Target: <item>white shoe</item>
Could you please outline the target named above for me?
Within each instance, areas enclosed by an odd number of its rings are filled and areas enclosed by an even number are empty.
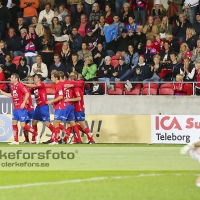
[[[120,79],[119,78],[115,78],[115,82],[120,82]]]
[[[131,90],[127,84],[125,84],[125,89],[126,87],[127,91],[131,91]]]
[[[67,144],[70,144],[71,143],[73,138],[74,138],[74,134],[72,133],[70,133],[70,135],[67,140]]]
[[[50,145],[58,145],[58,142],[52,142],[50,143],[48,144]]]
[[[41,143],[40,142],[40,135],[39,134],[35,137],[36,143],[37,144]]]
[[[32,142],[27,142],[25,141],[21,144],[30,144]]]
[[[19,145],[19,142],[14,141],[7,144],[11,145]]]
[[[190,153],[188,152],[192,149],[194,149],[194,144],[189,144],[187,145],[186,145],[182,147],[180,152],[182,155],[186,155]]]
[[[132,85],[128,79],[126,84],[131,90],[133,88]]]
[[[30,144],[36,144],[36,141],[31,141]]]

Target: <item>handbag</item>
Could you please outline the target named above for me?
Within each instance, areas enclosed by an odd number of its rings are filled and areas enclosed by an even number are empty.
[[[172,73],[172,71],[174,70],[170,69],[163,68],[159,74],[157,75],[161,78],[163,78],[170,73]]]

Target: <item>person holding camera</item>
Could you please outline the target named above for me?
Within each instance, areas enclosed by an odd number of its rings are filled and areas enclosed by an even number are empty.
[[[28,25],[32,24],[32,18],[33,16],[37,16],[37,9],[39,5],[39,0],[21,0],[20,4],[20,8],[24,9],[23,17],[24,17],[25,24]]]

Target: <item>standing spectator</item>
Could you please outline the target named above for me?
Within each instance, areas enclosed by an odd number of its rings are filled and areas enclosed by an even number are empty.
[[[16,23],[14,27],[16,35],[20,37],[21,35],[20,30],[24,28],[24,29],[28,30],[28,28],[26,24],[24,22],[24,18],[20,16],[20,17],[17,18],[17,25]]]
[[[180,74],[183,75],[183,81],[186,82],[191,82],[195,81],[195,68],[194,64],[192,64],[190,59],[186,57],[185,59],[184,57],[184,62],[180,69]]]
[[[33,16],[37,16],[37,9],[39,5],[39,0],[32,0],[29,2],[26,0],[21,0],[20,4],[20,8],[24,9],[23,17],[24,17],[25,24],[29,26],[32,22],[32,18]]]
[[[60,56],[58,54],[54,54],[54,62],[50,67],[50,74],[51,74],[57,71],[62,71],[64,74],[66,71],[66,65],[64,64],[60,61]]]
[[[43,25],[39,23],[38,22],[38,17],[34,16],[33,18],[32,16],[32,24],[30,25],[34,26],[35,30],[36,33],[38,37],[39,37],[43,36]]]
[[[138,23],[138,25],[141,20],[143,27],[145,26],[146,20],[146,8],[147,0],[134,0],[132,1],[133,3],[134,8],[135,6],[134,16],[135,14],[136,23]]]
[[[6,92],[6,84],[1,82],[7,81],[6,80],[5,77],[3,70],[4,70],[4,65],[2,64],[0,64],[0,83],[1,81],[0,86],[0,90],[1,90],[5,92]]]
[[[5,57],[8,53],[9,55],[9,52],[5,46],[5,43],[2,39],[0,42],[0,64],[4,64],[5,62]]]
[[[196,46],[198,37],[197,38],[196,33],[194,29],[189,27],[186,29],[186,37],[183,38],[183,42],[187,43],[188,46],[191,52]]]
[[[193,27],[195,30],[197,37],[199,37],[200,35],[200,13],[198,12],[197,11],[196,17],[196,21],[193,25]]]
[[[127,3],[127,0],[117,0],[116,2],[115,0],[116,13],[119,15],[121,11],[121,9],[122,9],[124,4]]]
[[[52,24],[52,19],[54,16],[54,12],[55,11],[51,10],[51,4],[47,2],[45,5],[45,9],[40,12],[39,15],[39,23],[44,24],[48,24],[48,25]]]
[[[174,0],[168,0],[168,5],[169,5],[167,9],[167,16],[169,20],[169,24],[173,24],[177,18],[177,15],[178,17],[179,13],[182,13],[182,5],[180,7],[181,11],[179,9],[178,4],[177,6],[175,2],[174,4],[174,1],[179,1],[181,2],[180,4],[182,4],[182,2],[182,0],[176,0],[172,1]]]
[[[60,5],[63,5],[65,8],[67,5],[67,1],[65,0],[55,0],[55,7],[59,8]]]
[[[29,75],[30,71],[30,68],[27,67],[27,61],[25,57],[21,57],[19,61],[18,69],[17,70],[18,75],[19,73],[20,79],[21,80],[27,79],[25,78]]]
[[[83,10],[83,6],[81,3],[77,4],[76,9],[77,7],[76,13],[73,14],[72,12],[72,20],[73,24],[79,23],[81,18],[81,15],[84,14],[85,14]]]
[[[82,74],[83,65],[81,61],[78,60],[78,55],[76,54],[72,54],[72,61],[68,66],[67,64],[67,68],[66,72],[69,74],[72,72],[76,71],[78,74]]]
[[[73,27],[71,23],[71,16],[69,15],[68,14],[65,18],[65,24],[64,22],[61,28],[61,35],[65,35],[66,33],[68,35],[72,33],[72,27]]]
[[[61,53],[60,57],[61,55],[61,62],[65,64],[66,66],[70,63],[71,59],[71,51],[69,47],[69,43],[67,42],[63,42]]]
[[[178,9],[178,14],[182,13],[182,8],[183,0],[169,0],[169,2],[176,4],[176,5]]]
[[[50,26],[51,34],[53,34],[58,37],[60,36],[61,32],[61,24],[60,26],[59,21],[57,17],[53,17],[52,22],[52,24]]]
[[[11,15],[11,20],[12,18],[11,23],[11,27],[14,27],[16,22],[18,12],[18,8],[20,4],[20,0],[8,0],[7,3],[6,7],[7,7]]]
[[[96,77],[97,67],[95,63],[94,65],[93,58],[92,56],[88,56],[90,57],[86,57],[83,68],[82,73],[83,76],[86,81],[92,81],[94,77],[95,78]]]
[[[93,4],[97,1],[95,0],[85,0],[84,2],[84,6],[85,12],[89,18],[90,12],[91,14]]]
[[[133,14],[133,13],[130,9],[130,4],[128,3],[124,3],[123,8],[123,12],[119,14],[120,18],[120,21],[124,23],[126,26],[128,24],[128,20],[129,16],[132,16]]]
[[[77,5],[82,3],[82,0],[70,0],[69,2],[71,10],[71,14],[73,15],[77,13]]]
[[[83,39],[78,32],[77,28],[73,27],[75,28],[72,28],[72,35],[69,35],[69,44],[73,54],[74,53],[75,53],[79,51],[80,49],[81,51],[81,47],[83,40]]]
[[[145,25],[143,29],[143,33],[146,34],[147,39],[153,40],[157,33],[158,33],[158,29],[157,25],[154,25],[154,20],[152,16],[149,16],[147,24]]]
[[[97,48],[94,49],[93,54],[94,62],[98,67],[102,65],[105,57],[107,56],[107,51],[103,49],[103,45],[102,43],[98,43]]]
[[[92,11],[89,16],[89,22],[92,23],[92,26],[95,26],[99,21],[100,16],[102,15],[102,12],[100,11],[98,3],[94,3],[92,7]]]
[[[82,50],[78,51],[77,54],[79,56],[79,60],[82,61],[83,61],[83,64],[85,59],[85,58],[91,56],[92,56],[92,52],[88,50],[88,47],[86,42],[83,42],[82,45]]]
[[[87,23],[88,25],[87,16],[86,14],[82,14],[80,19],[80,23],[78,23],[74,26],[77,28],[78,32],[80,35],[81,36],[84,38],[86,34],[86,29],[88,28]]]
[[[111,58],[110,56],[106,56],[104,60],[104,61],[103,65],[99,66],[98,71],[98,80],[101,82],[109,82],[111,78],[112,77],[114,72],[114,68],[111,64]]]
[[[125,55],[125,63],[129,65],[130,66],[132,67],[130,68],[134,68],[138,63],[139,54],[138,53],[134,51],[134,47],[132,45],[128,45],[128,50],[126,54]]]
[[[164,34],[166,38],[166,33],[167,34],[170,34],[171,36],[172,32],[172,25],[170,24],[169,23],[168,17],[166,16],[165,15],[162,19],[162,21],[160,25],[158,27],[158,33],[163,34]]]
[[[107,4],[106,6],[105,4],[105,10],[104,14],[106,21],[108,24],[112,24],[114,15],[114,12],[112,10],[111,5]]]
[[[137,31],[137,29],[138,24],[135,23],[135,17],[133,15],[129,15],[131,16],[128,16],[128,23],[126,27],[126,28],[130,37],[132,35]]]

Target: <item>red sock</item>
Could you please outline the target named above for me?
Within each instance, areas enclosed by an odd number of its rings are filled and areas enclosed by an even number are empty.
[[[78,126],[76,125],[74,126],[73,127],[74,133],[77,140],[77,142],[82,142],[81,139]]]
[[[14,141],[18,142],[18,126],[16,125],[12,125],[12,130],[14,138]]]
[[[59,123],[59,128],[63,131],[64,131],[67,136],[69,137],[70,135],[70,131],[69,133],[68,127],[67,129],[64,125],[60,124]]]
[[[22,132],[24,133],[25,141],[28,142],[29,142],[28,131],[23,130],[25,131]]]
[[[57,142],[58,142],[58,140],[60,132],[60,128],[59,127],[55,127],[54,130],[54,141]]]
[[[38,134],[34,129],[34,128],[26,124],[23,128],[24,130],[30,132],[35,136],[39,135]]]
[[[92,142],[94,142],[94,139],[93,139],[90,131],[88,127],[86,127],[83,131],[87,136],[89,141]]]
[[[83,131],[81,126],[79,125],[81,124],[77,124],[78,127],[80,131]]]
[[[32,129],[33,128],[36,133],[37,131],[37,125],[32,125]]]
[[[51,124],[49,124],[48,128],[50,129],[53,134],[54,128],[55,127]]]

